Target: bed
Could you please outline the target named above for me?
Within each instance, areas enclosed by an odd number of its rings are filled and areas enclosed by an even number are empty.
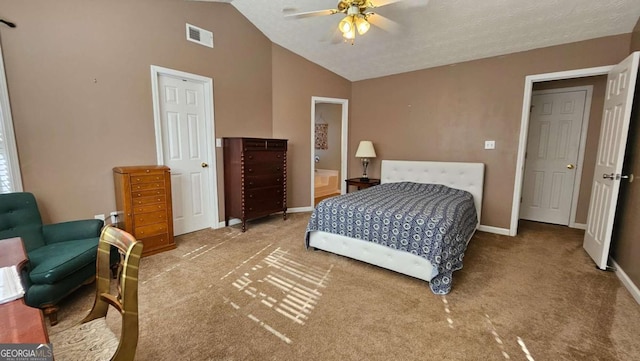
[[[305,238],[307,248],[319,249],[358,260],[427,281],[435,294],[447,294],[451,289],[453,271],[462,269],[462,259],[468,243],[479,224],[482,202],[484,171],[484,164],[478,163],[382,160],[381,185],[356,192],[324,200],[316,206],[310,219]],[[408,215],[393,214],[389,218],[399,230],[416,228],[415,232],[425,234],[398,237],[391,243],[389,236],[381,236],[369,222],[373,215],[388,215],[382,204],[387,204],[393,208],[390,193],[398,190],[403,193],[409,203],[418,198],[416,192],[434,194],[438,200],[439,218],[432,214],[418,222],[423,215],[412,213]],[[422,242],[428,233],[424,233],[429,227],[440,231],[437,241],[430,245],[423,243],[416,246],[415,242]],[[453,194],[456,200],[451,207],[442,202],[441,192]],[[332,230],[329,223],[335,227],[338,218],[348,223]],[[443,225],[458,233],[448,234],[449,230],[439,229]],[[415,206],[399,204],[400,208],[409,209]],[[429,234],[433,243],[434,237],[433,232]],[[463,214],[459,220],[457,213]]]

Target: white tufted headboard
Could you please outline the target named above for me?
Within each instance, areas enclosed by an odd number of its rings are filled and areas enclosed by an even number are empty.
[[[479,221],[481,214],[483,191],[484,169],[484,163],[443,162],[429,161],[405,161],[383,160],[381,167],[381,183],[388,183],[406,181],[421,183],[425,183],[442,184],[451,187],[467,191],[473,195]]]

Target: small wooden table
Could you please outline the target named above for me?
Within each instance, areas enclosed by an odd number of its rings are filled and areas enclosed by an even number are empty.
[[[0,323],[3,325],[0,328],[0,343],[36,343],[38,344],[49,343],[48,333],[47,333],[42,312],[40,309],[27,306],[24,302],[24,297],[16,300],[0,305]],[[16,265],[19,269],[28,261],[21,238],[9,238],[11,239],[0,240],[0,267],[4,267]]]
[[[357,187],[357,190],[359,190],[371,187],[380,184],[380,179],[368,178],[369,179],[357,178],[351,178],[345,180],[347,187],[347,193],[349,193],[349,186],[353,186]]]

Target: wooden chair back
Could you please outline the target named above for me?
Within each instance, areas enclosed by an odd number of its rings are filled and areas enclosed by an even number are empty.
[[[118,348],[111,360],[134,360],[138,337],[138,270],[143,247],[142,242],[138,242],[131,234],[112,226],[107,225],[102,229],[98,247],[96,281],[96,296],[92,309],[81,323],[85,323],[106,316],[109,306],[114,307],[122,315],[122,328]],[[110,255],[114,247],[120,255],[120,260],[117,272],[117,286],[115,290],[111,290],[111,278]]]

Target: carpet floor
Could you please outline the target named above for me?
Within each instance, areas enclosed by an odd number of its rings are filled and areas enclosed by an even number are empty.
[[[532,222],[522,222],[517,238],[478,232],[473,237],[466,252],[463,269],[454,273],[452,291],[446,296],[433,295],[426,282],[322,251],[305,250],[304,235],[309,213],[290,214],[286,221],[274,216],[251,222],[244,234],[237,226],[191,233],[176,238],[177,249],[144,258],[141,262],[139,293],[140,334],[136,359],[141,360],[438,360],[640,360],[640,307],[613,273],[597,270],[582,248],[583,231]],[[60,304],[59,324],[48,329],[53,334],[78,323],[92,306],[94,287],[90,285],[79,290]],[[119,317],[113,310],[108,317],[108,323],[117,333]]]

